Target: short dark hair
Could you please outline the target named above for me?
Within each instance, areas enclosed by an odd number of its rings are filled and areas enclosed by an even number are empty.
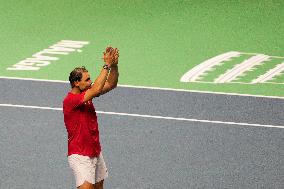
[[[81,81],[82,77],[82,73],[84,72],[88,72],[88,70],[83,66],[81,67],[77,67],[70,73],[69,77],[69,81],[72,88],[75,86],[74,83],[74,82],[79,81]]]

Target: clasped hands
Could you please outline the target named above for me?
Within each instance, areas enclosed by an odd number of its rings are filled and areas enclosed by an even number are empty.
[[[105,52],[103,52],[103,59],[105,63],[108,67],[116,67],[118,64],[119,52],[117,51],[120,51],[116,48],[114,48],[110,46],[106,48]]]

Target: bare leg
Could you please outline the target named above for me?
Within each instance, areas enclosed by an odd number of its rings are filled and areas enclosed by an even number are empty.
[[[95,186],[94,184],[93,186],[93,184],[86,181],[80,186],[76,188],[81,189],[95,189],[94,185]]]
[[[103,189],[103,184],[104,180],[101,181],[94,184],[94,189]]]

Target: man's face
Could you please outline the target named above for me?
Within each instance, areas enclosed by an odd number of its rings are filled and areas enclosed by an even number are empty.
[[[91,86],[92,80],[91,82],[90,75],[88,72],[84,72],[82,73],[82,77],[81,81],[77,82],[76,83],[75,85],[79,87],[80,91],[84,91],[90,88]]]

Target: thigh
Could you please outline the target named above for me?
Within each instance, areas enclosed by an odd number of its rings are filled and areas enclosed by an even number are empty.
[[[102,153],[98,156],[96,164],[96,183],[101,181],[107,178],[108,176],[108,172],[105,161],[104,160]]]
[[[68,157],[69,164],[74,174],[76,183],[76,187],[82,186],[83,184],[83,188],[87,187],[88,189],[88,183],[95,184],[95,171],[96,167],[93,166],[90,158],[86,156],[83,156],[75,154]]]

